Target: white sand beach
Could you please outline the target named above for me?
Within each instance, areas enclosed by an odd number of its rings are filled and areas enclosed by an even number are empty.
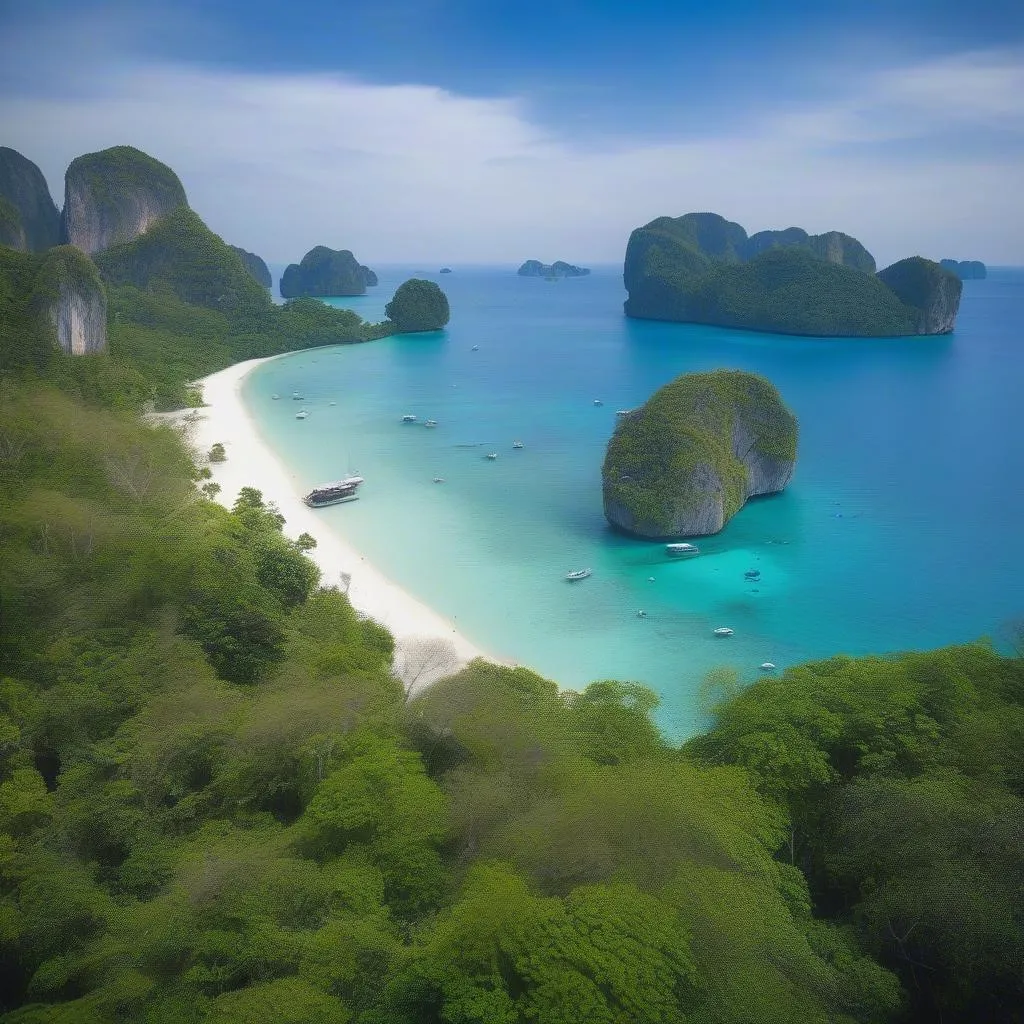
[[[387,578],[302,501],[298,480],[264,443],[242,400],[241,389],[245,376],[267,359],[242,361],[196,382],[202,389],[205,404],[202,408],[150,417],[183,425],[200,465],[206,464],[206,454],[214,443],[223,443],[227,460],[209,464],[213,479],[222,488],[215,499],[229,509],[245,485],[261,490],[265,501],[274,503],[286,520],[283,532],[293,540],[305,532],[316,538],[317,546],[309,554],[322,571],[322,585],[345,588],[343,576],[349,576],[348,597],[356,610],[387,627],[396,638],[396,666],[405,658],[433,663],[419,666],[415,689],[478,657],[507,662],[488,655],[461,634],[452,623]],[[442,638],[449,641],[457,666],[435,651],[432,658],[424,654],[423,638]]]

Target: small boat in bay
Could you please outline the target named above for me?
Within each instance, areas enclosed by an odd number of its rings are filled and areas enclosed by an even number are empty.
[[[354,500],[358,497],[357,489],[364,482],[364,478],[357,476],[350,476],[338,481],[322,485],[315,488],[304,497],[305,504],[312,508],[317,508]]]
[[[744,572],[745,579],[749,581],[758,581],[762,573],[757,569],[752,569]]]
[[[433,479],[433,483],[437,484],[441,484],[445,483],[445,479],[440,477],[434,477]]]
[[[596,406],[603,406],[603,401],[599,399],[594,399],[593,401],[593,405]]]
[[[759,666],[760,670],[768,672],[776,670],[776,665],[774,663],[766,661]]]
[[[699,555],[700,551],[698,547],[690,543],[682,542],[678,543],[669,543],[665,545],[665,552],[671,557],[690,557]]]
[[[437,427],[438,423],[437,420],[429,419],[424,422],[424,426],[428,428],[432,428]]]
[[[628,409],[621,409],[616,411],[616,417],[623,418],[629,416],[632,410]]]
[[[406,414],[402,416],[401,421],[404,423],[412,423],[416,421],[417,417],[412,414]]]
[[[575,570],[566,574],[565,579],[567,581],[577,581],[587,578],[592,575],[592,571],[589,567],[585,569]]]
[[[279,400],[281,396],[280,395],[275,393],[271,396],[273,401],[274,400]]]
[[[514,440],[512,445],[513,449],[524,449],[524,444],[520,440]]]
[[[292,399],[296,401],[300,401],[304,400],[303,396],[297,391],[292,393]]]
[[[495,460],[499,457],[497,452],[489,453],[485,456],[487,460]]]
[[[734,630],[728,627],[719,627],[713,630],[713,635],[717,637],[729,637],[734,635]]]
[[[308,411],[302,410],[295,415],[295,419],[303,420],[309,416]]]

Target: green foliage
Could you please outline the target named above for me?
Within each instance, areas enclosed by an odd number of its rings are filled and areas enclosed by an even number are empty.
[[[398,287],[393,298],[385,307],[386,316],[394,325],[396,332],[405,333],[440,330],[448,323],[450,313],[447,298],[435,282],[418,279],[410,279]]]
[[[239,256],[246,269],[261,286],[268,289],[272,288],[273,282],[270,272],[265,262],[256,254],[235,246],[228,247]]]
[[[25,250],[27,246],[26,237],[19,210],[0,193],[0,246],[10,247],[19,250]]]
[[[43,258],[0,245],[0,374],[9,375],[26,371],[38,371],[48,366],[57,356],[56,334],[53,322],[46,314],[45,304],[37,289]]]
[[[217,442],[212,445],[207,456],[210,462],[224,462],[226,459],[225,446],[221,443]]]
[[[878,278],[896,294],[903,303],[914,311],[917,333],[933,333],[951,330],[959,304],[962,288],[960,277],[930,260],[919,257],[912,257],[893,264],[879,273]]]
[[[44,176],[38,166],[13,149],[0,146],[0,243],[40,253],[60,242],[60,215],[52,199]]]
[[[874,261],[856,240],[837,232],[811,237],[800,229],[760,233],[748,239],[743,228],[712,214],[691,214],[675,219],[664,217],[632,232],[627,249],[623,279],[630,294],[625,306],[627,315],[657,319],[690,321],[773,332],[817,336],[888,336],[920,333],[921,309],[936,301],[935,291],[915,295],[913,302],[882,275],[873,276]]]
[[[642,408],[621,419],[607,447],[602,472],[605,508],[626,509],[636,533],[650,537],[667,537],[679,532],[675,525],[720,492],[725,521],[740,509],[750,493],[748,459],[751,453],[781,466],[796,460],[797,422],[769,381],[747,372],[718,370],[710,373],[684,374],[657,391]],[[744,451],[737,453],[736,435],[742,436]]]

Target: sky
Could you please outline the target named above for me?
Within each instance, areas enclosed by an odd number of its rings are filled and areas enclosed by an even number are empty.
[[[91,0],[0,0],[0,139],[40,165],[60,206],[64,170],[74,156],[118,144],[135,145],[168,164],[182,177],[191,205],[218,234],[274,263],[297,261],[315,244],[351,249],[363,263],[518,263],[528,258],[590,264],[620,262],[630,230],[659,216],[713,209],[753,231],[791,226],[853,233],[883,265],[912,254],[1024,265],[1024,2],[944,0],[720,0],[695,4],[687,0],[556,0],[547,4],[485,0],[190,0],[110,3]]]

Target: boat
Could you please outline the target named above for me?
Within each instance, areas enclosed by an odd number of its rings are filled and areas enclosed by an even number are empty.
[[[603,406],[603,401],[599,399],[594,399],[593,404],[595,406]]]
[[[495,460],[499,457],[497,452],[488,453],[485,457],[489,460]]]
[[[437,420],[429,419],[424,422],[424,426],[430,428],[436,427],[438,425]]]
[[[274,400],[279,400],[281,396],[280,395],[275,393],[271,396],[273,401]]]
[[[641,609],[636,612],[636,617],[641,618],[647,617],[646,610]]]
[[[754,581],[758,580],[761,574],[760,570],[756,569],[753,569],[745,571],[744,576],[746,580],[750,581]]]
[[[434,477],[432,481],[436,484],[440,484],[445,483],[445,479],[440,477]]]
[[[402,416],[401,421],[404,423],[412,423],[416,421],[417,417],[412,414],[406,414]]]
[[[587,578],[592,575],[592,571],[589,567],[585,569],[576,570],[566,573],[565,580],[570,581],[575,581]]]
[[[759,666],[760,670],[768,672],[776,670],[776,665],[774,663],[766,661]]]
[[[308,418],[309,414],[307,410],[302,410],[296,414],[295,418],[301,420]]]
[[[292,399],[296,401],[301,401],[305,399],[301,395],[297,391],[292,393]]]
[[[623,418],[629,415],[633,411],[629,409],[621,409],[616,411],[616,417]]]
[[[478,345],[474,345],[473,347],[472,345],[471,351],[477,351],[479,350],[479,346]]]
[[[358,497],[357,489],[365,480],[360,476],[351,476],[338,481],[322,485],[313,489],[303,499],[306,505],[312,508],[317,508],[354,500]]]
[[[665,545],[666,554],[672,557],[685,557],[698,555],[700,551],[698,547],[690,543],[681,542],[683,543],[670,543]]]
[[[520,440],[514,440],[512,445],[513,449],[524,449],[524,444]]]
[[[728,627],[719,627],[713,630],[713,634],[717,637],[728,637],[734,635],[734,630]]]

